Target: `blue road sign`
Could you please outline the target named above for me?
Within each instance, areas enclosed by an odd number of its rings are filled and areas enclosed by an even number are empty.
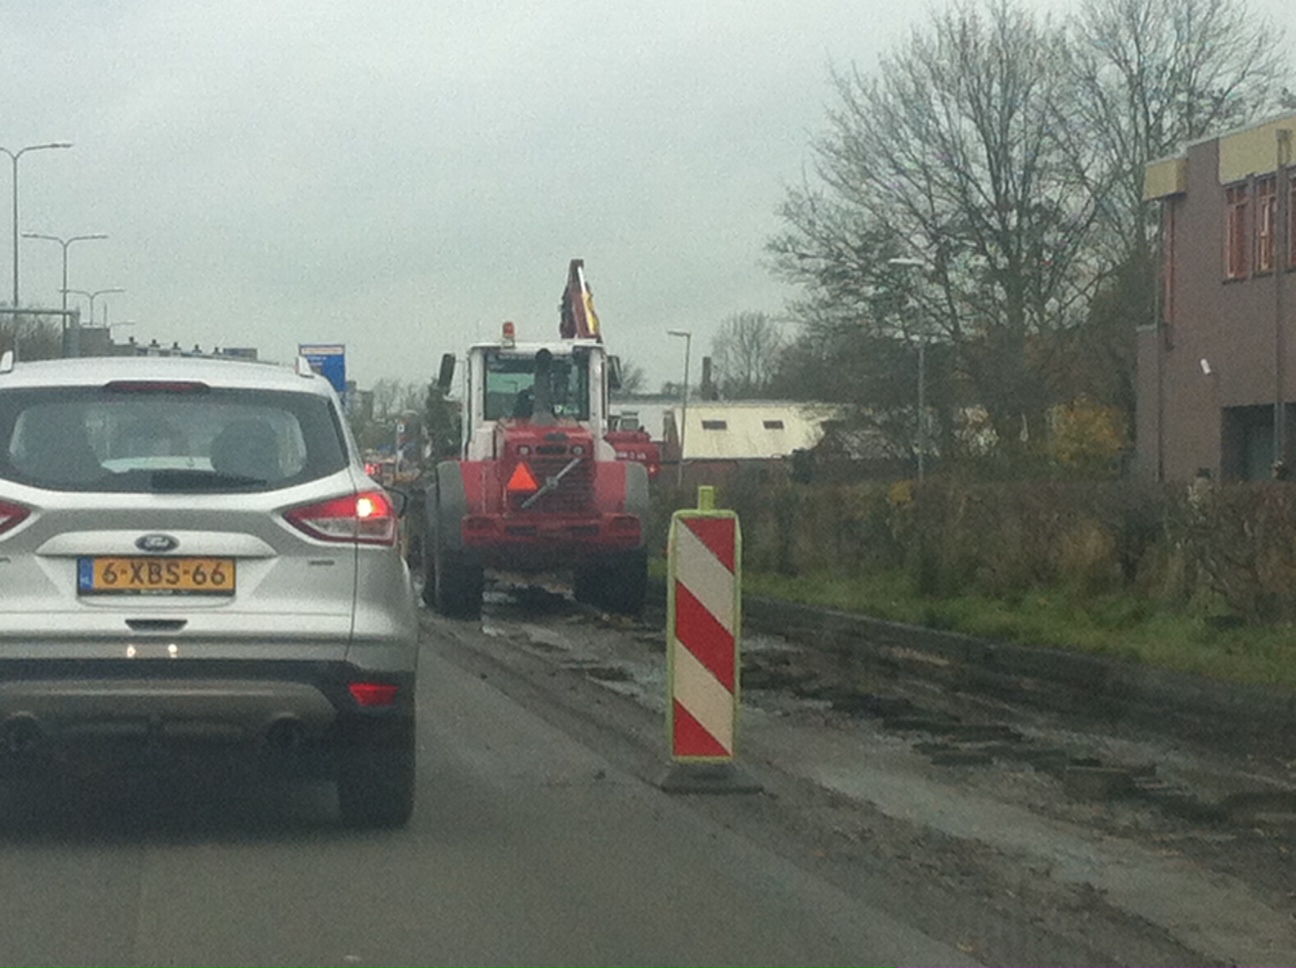
[[[298,353],[307,359],[314,371],[324,376],[334,388],[340,396],[345,396],[346,386],[345,359],[345,344],[299,344]]]

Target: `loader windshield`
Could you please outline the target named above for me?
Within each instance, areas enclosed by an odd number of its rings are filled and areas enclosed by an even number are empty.
[[[485,355],[485,418],[491,421],[513,417],[527,420],[532,416],[536,397],[536,380],[537,362],[535,354],[516,351],[494,350]],[[576,348],[571,355],[553,355],[548,365],[550,398],[555,416],[579,420],[589,420],[589,351]]]

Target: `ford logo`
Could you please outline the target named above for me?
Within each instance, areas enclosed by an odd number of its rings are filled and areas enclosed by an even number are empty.
[[[145,534],[135,541],[135,546],[142,551],[152,553],[163,553],[171,551],[178,547],[179,541],[170,535],[159,533]]]

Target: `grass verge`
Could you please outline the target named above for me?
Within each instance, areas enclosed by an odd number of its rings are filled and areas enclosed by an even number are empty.
[[[1128,596],[1080,597],[1063,590],[1033,592],[1011,601],[972,595],[938,598],[918,596],[905,576],[899,573],[847,578],[827,574],[790,577],[746,571],[743,577],[744,593],[849,611],[884,619],[1003,641],[1059,647],[1146,663],[1179,671],[1296,691],[1296,627],[1289,625],[1256,625],[1218,629],[1203,618],[1174,612],[1154,601]]]

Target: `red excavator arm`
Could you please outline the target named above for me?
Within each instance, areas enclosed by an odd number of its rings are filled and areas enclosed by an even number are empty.
[[[592,338],[601,341],[601,335],[598,318],[594,309],[592,294],[584,277],[583,260],[574,258],[569,265],[569,275],[560,306],[560,336],[565,339],[582,338]]]

